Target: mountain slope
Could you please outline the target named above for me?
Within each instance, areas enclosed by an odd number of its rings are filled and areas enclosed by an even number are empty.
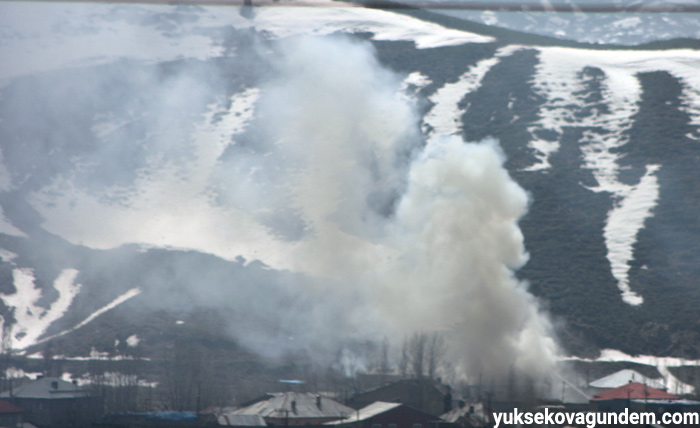
[[[174,319],[191,308],[205,307],[227,315],[223,332],[256,352],[276,357],[326,343],[330,359],[341,345],[407,331],[426,319],[432,328],[449,329],[465,321],[434,310],[477,299],[472,281],[489,262],[479,252],[495,251],[510,294],[493,299],[497,305],[512,297],[519,308],[545,308],[565,352],[585,356],[607,348],[633,353],[699,359],[696,271],[698,197],[696,185],[700,115],[700,52],[689,49],[594,47],[471,24],[423,11],[402,10],[401,14],[355,7],[259,8],[249,21],[232,8],[84,5],[52,5],[51,24],[9,24],[0,49],[16,63],[3,69],[0,93],[0,189],[1,307],[6,325],[15,320],[14,346],[28,352],[40,350],[54,334],[71,352],[86,353],[92,345],[102,350],[141,332],[142,314],[163,311]],[[529,196],[526,213],[504,206],[507,234],[464,247],[460,227],[441,235],[438,227],[466,215],[468,204],[442,219],[406,215],[410,195],[415,197],[416,176],[435,159],[449,163],[450,135],[460,137],[469,150],[463,162],[485,155],[477,141],[496,138],[508,174]],[[430,263],[429,276],[396,274],[414,289],[381,288],[396,265],[419,269]],[[295,37],[309,33],[346,45],[346,59],[321,45],[295,46]],[[101,316],[115,310],[134,315],[124,330],[96,328]],[[2,3],[6,17],[34,14],[31,4]],[[378,301],[388,297],[415,309],[415,320]],[[153,41],[147,49],[130,51],[128,41],[140,36]],[[81,45],[86,34],[104,43],[100,53]],[[444,275],[448,266],[469,265],[467,277]],[[498,238],[515,244],[503,254],[489,245]],[[438,187],[429,206],[455,195]],[[546,331],[549,322],[521,315]],[[340,113],[318,124],[311,121],[336,110]],[[325,88],[319,99],[305,100],[319,87]],[[328,92],[344,103],[323,103]],[[332,65],[350,59],[351,71]],[[697,40],[686,40],[679,47],[697,48]],[[76,25],[75,16],[90,18],[84,27]],[[445,189],[459,189],[464,177]],[[423,230],[436,228],[435,240]],[[345,84],[362,83],[342,93]],[[488,230],[488,220],[473,230]],[[529,259],[521,253],[520,236]],[[47,57],[40,65],[30,59]]]

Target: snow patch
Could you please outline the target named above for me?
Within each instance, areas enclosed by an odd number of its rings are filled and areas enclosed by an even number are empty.
[[[58,297],[47,309],[37,305],[42,296],[42,290],[36,287],[33,269],[15,268],[13,272],[13,282],[16,292],[10,295],[0,294],[0,298],[7,307],[14,308],[14,317],[16,322],[13,326],[12,333],[12,347],[16,349],[23,349],[40,342],[39,339],[53,322],[63,317],[81,288],[81,284],[73,284],[79,272],[75,269],[64,269],[55,280],[53,286],[58,293]]]
[[[477,89],[487,72],[496,64],[500,61],[500,58],[495,57],[480,61],[461,76],[457,82],[446,84],[430,97],[430,101],[434,104],[432,108],[424,117],[424,130],[429,136],[452,135],[460,133],[462,125],[461,120],[464,110],[459,108],[459,102],[463,99],[465,95]]]
[[[137,347],[141,340],[136,334],[133,334],[126,339],[126,342],[129,347]]]
[[[409,86],[414,86],[418,88],[423,88],[427,86],[433,82],[426,76],[419,72],[412,72],[405,78],[403,82],[404,86],[402,86],[402,90],[404,90]]]
[[[652,216],[652,210],[656,205],[659,194],[659,187],[655,173],[659,169],[659,165],[649,165],[645,174],[638,185],[629,187],[624,193],[620,192],[622,199],[609,213],[604,230],[604,235],[608,251],[607,256],[611,263],[612,274],[618,281],[618,286],[622,293],[622,300],[631,305],[636,306],[643,303],[643,298],[629,288],[628,275],[630,267],[629,263],[633,258],[633,246],[636,241],[638,232],[643,229],[645,220]]]
[[[430,111],[425,115],[423,128],[425,133],[430,137],[435,137],[443,135],[455,135],[461,132],[462,125],[461,118],[465,111],[459,107],[460,101],[469,93],[476,90],[489,70],[499,62],[502,57],[509,55],[520,48],[508,46],[498,50],[494,57],[482,60],[470,68],[454,83],[447,83],[428,99],[434,104]]]
[[[75,326],[67,330],[65,330],[59,333],[43,339],[37,343],[44,342],[67,334],[75,331],[89,323],[99,316],[128,300],[140,294],[141,290],[138,288],[133,288],[118,297],[108,304],[94,312],[81,322]]]
[[[327,35],[338,32],[355,33],[362,32],[373,33],[374,40],[401,41],[413,41],[418,49],[432,48],[470,43],[487,43],[495,41],[494,38],[446,28],[439,25],[407,16],[382,10],[359,7],[335,7],[329,2],[329,7],[273,7],[256,9],[255,27],[262,28],[278,37],[288,37],[302,34]]]
[[[8,263],[14,263],[13,260],[18,256],[17,254],[7,250],[3,248],[0,248],[0,261]]]
[[[21,379],[23,378],[36,379],[44,374],[43,372],[27,372],[23,369],[11,366],[6,369],[5,374],[6,379]]]
[[[61,361],[132,361],[136,360],[143,361],[150,361],[151,359],[147,357],[135,357],[131,355],[112,355],[108,352],[103,352],[97,351],[93,346],[88,356],[76,356],[54,355],[52,360]],[[42,354],[33,354],[32,356],[28,356],[29,359],[43,359]]]
[[[623,301],[634,306],[643,303],[643,298],[629,289],[628,274],[638,233],[644,226],[645,220],[651,216],[659,196],[659,188],[655,175],[659,165],[647,165],[647,172],[637,185],[628,185],[619,181],[619,155],[614,151],[628,142],[625,133],[632,125],[632,117],[638,110],[638,104],[641,98],[641,87],[636,75],[644,72],[667,71],[683,83],[682,104],[694,125],[700,125],[700,75],[700,52],[688,50],[650,51],[601,51],[554,47],[538,48],[540,61],[535,72],[533,89],[547,100],[539,111],[540,120],[528,130],[533,136],[529,146],[535,150],[538,162],[527,169],[533,171],[550,168],[549,157],[559,149],[564,127],[594,128],[602,131],[586,129],[581,141],[585,167],[591,170],[597,181],[597,186],[591,187],[593,191],[610,193],[615,205],[608,215],[604,233],[612,273],[617,280]],[[608,113],[594,109],[595,105],[586,100],[584,79],[592,77],[583,74],[585,67],[601,70],[603,75],[599,80],[602,98],[599,102],[607,107]],[[574,116],[574,109],[592,108],[590,116],[582,118]],[[558,136],[552,141],[536,137],[540,131],[548,131]]]
[[[132,195],[127,204],[111,204],[76,187],[73,182],[59,177],[51,186],[29,196],[28,200],[44,219],[43,228],[61,236],[73,243],[101,249],[113,248],[128,243],[137,243],[164,248],[178,248],[194,250],[217,255],[228,260],[235,260],[240,256],[252,260],[258,259],[275,268],[291,268],[289,254],[295,250],[294,244],[278,241],[267,227],[257,222],[253,213],[220,205],[212,198],[209,186],[220,156],[228,143],[244,130],[253,117],[255,103],[259,96],[259,89],[248,89],[231,97],[230,106],[225,110],[226,100],[212,105],[196,126],[190,138],[196,159],[185,167],[186,171],[172,167],[153,167],[156,171],[138,178],[134,186],[140,192]]]
[[[73,376],[69,373],[64,373],[63,379],[72,382],[74,379],[80,386],[89,385],[95,385],[117,387],[135,386],[149,388],[155,388],[160,384],[157,382],[150,382],[140,378],[138,375],[132,374],[127,374],[116,371],[112,371],[99,374],[93,374],[87,373],[73,379]]]
[[[412,41],[421,49],[464,44],[494,42],[493,38],[463,31],[455,30],[407,16],[382,10],[359,7],[350,4],[330,1],[313,7],[293,6],[256,7],[254,22],[240,17],[239,8],[228,7],[200,6],[200,12],[188,12],[196,16],[196,20],[171,21],[164,26],[150,24],[150,17],[173,12],[174,6],[164,5],[124,5],[65,3],[0,2],[0,28],[6,29],[0,36],[0,57],[7,60],[0,62],[0,82],[19,76],[78,66],[104,64],[127,58],[153,63],[183,58],[206,59],[225,55],[224,49],[216,39],[205,35],[208,31],[232,26],[238,29],[254,28],[272,37],[281,38],[304,34],[327,35],[339,32],[353,33],[362,32],[373,33],[376,40],[395,40]]]
[[[612,27],[617,28],[626,29],[628,30],[638,26],[643,22],[640,16],[634,16],[632,17],[624,18],[616,21],[611,24]]]
[[[0,57],[5,58],[0,64],[0,80],[52,70],[109,63],[126,57],[150,63],[177,59],[182,57],[204,59],[223,55],[222,47],[214,44],[211,38],[197,33],[192,23],[186,23],[163,30],[154,25],[141,24],[145,15],[166,12],[171,8],[162,6],[116,7],[110,5],[18,2],[3,2],[0,6],[0,26],[19,36],[0,42]],[[179,43],[173,43],[173,38],[177,39]]]

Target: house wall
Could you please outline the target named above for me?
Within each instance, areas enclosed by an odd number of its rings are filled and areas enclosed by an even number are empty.
[[[12,428],[21,427],[23,422],[23,413],[8,413],[6,414],[0,414],[0,426],[5,427]]]
[[[25,421],[33,424],[40,428],[76,428],[89,427],[101,411],[98,400],[87,397],[80,398],[44,399],[15,398],[7,400],[13,404],[25,410]]]

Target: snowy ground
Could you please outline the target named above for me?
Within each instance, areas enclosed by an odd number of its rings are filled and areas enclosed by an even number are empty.
[[[700,14],[696,13],[592,13],[560,12],[554,13],[538,12],[471,11],[443,9],[437,12],[467,20],[508,29],[586,43],[609,44],[636,45],[661,40],[668,40],[676,38],[700,38],[700,29],[697,24]]]

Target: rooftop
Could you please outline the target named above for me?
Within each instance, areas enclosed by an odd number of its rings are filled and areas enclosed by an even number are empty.
[[[378,401],[356,411],[347,418],[353,422],[367,420],[377,415],[393,409],[402,405],[402,403],[396,403],[382,402]],[[349,420],[340,420],[326,423],[326,425],[337,425],[347,423]]]
[[[631,382],[626,385],[616,388],[607,390],[594,395],[591,401],[600,401],[620,399],[627,399],[654,400],[659,399],[674,400],[680,398],[663,391],[659,390],[637,382]]]
[[[630,382],[636,382],[644,384],[657,389],[665,390],[666,388],[664,384],[658,380],[650,378],[632,369],[624,369],[589,383],[589,387],[606,389],[615,388],[626,385]]]
[[[257,414],[252,415],[244,414],[223,413],[217,416],[217,420],[219,425],[228,426],[236,426],[251,427],[256,426],[263,427],[267,426],[267,425],[262,416]]]
[[[274,418],[278,419],[291,418],[317,418],[321,419],[334,418],[344,418],[355,413],[355,410],[332,399],[317,394],[293,392],[288,392],[284,393],[274,393],[266,400],[259,401],[245,407],[236,410],[229,414],[246,415],[259,415],[265,418]]]
[[[0,398],[8,398],[12,397],[19,398],[44,399],[56,399],[79,398],[88,396],[88,391],[82,389],[70,382],[65,381],[59,378],[46,377],[31,381],[4,392],[0,393]]]

